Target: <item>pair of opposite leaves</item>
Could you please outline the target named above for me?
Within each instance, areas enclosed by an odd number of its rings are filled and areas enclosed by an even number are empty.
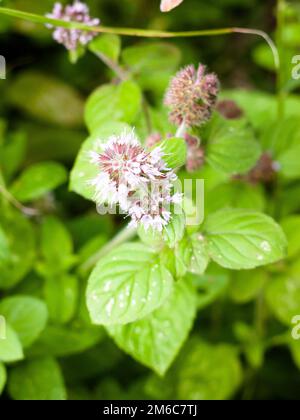
[[[179,5],[184,1],[182,0],[161,0],[161,5],[160,7],[162,12],[168,12],[170,11]]]

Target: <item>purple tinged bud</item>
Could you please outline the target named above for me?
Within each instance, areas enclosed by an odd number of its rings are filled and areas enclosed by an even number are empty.
[[[84,24],[92,27],[100,24],[100,20],[96,18],[91,18],[89,14],[89,9],[87,5],[77,0],[75,0],[73,4],[64,7],[61,3],[55,3],[54,7],[52,12],[46,15],[49,18],[63,20],[67,22],[75,22]],[[83,31],[79,29],[71,29],[60,27],[54,27],[51,24],[46,26],[50,28],[54,28],[53,37],[59,44],[63,44],[68,50],[76,50],[80,46],[86,45],[98,34],[93,31]]]
[[[206,74],[206,67],[200,63],[197,71],[193,65],[188,66],[179,71],[171,81],[165,96],[165,105],[170,108],[169,118],[171,122],[178,126],[184,123],[189,127],[201,125],[208,121],[216,104],[219,88],[219,82],[216,74]]]

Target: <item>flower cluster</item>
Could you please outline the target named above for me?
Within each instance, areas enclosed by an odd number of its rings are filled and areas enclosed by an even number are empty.
[[[52,13],[45,15],[49,18],[62,20],[68,22],[75,22],[84,24],[91,27],[96,26],[100,23],[100,20],[96,18],[91,18],[89,14],[89,9],[87,5],[77,0],[75,0],[73,4],[64,7],[61,3],[55,3]],[[64,45],[69,50],[76,50],[79,46],[88,44],[97,34],[93,31],[85,31],[78,29],[71,29],[60,27],[54,27],[53,38],[59,43]],[[52,24],[47,27],[53,28]]]
[[[149,152],[142,147],[134,132],[124,131],[121,135],[109,137],[108,142],[99,146],[100,150],[90,152],[91,162],[99,167],[99,173],[96,178],[90,181],[95,190],[95,201],[100,204],[106,202],[111,205],[119,204],[120,208],[132,218],[131,225],[135,226],[142,224],[147,231],[150,227],[161,232],[171,219],[170,205],[181,202],[181,194],[173,194],[173,184],[177,177],[175,173],[167,167],[163,159],[164,154],[159,147]]]
[[[171,81],[165,97],[165,105],[171,109],[169,116],[171,122],[178,126],[184,123],[188,126],[199,126],[207,122],[210,117],[217,100],[217,96],[219,91],[219,82],[216,74],[206,74],[206,67],[200,64],[197,70],[192,64],[179,71]]]

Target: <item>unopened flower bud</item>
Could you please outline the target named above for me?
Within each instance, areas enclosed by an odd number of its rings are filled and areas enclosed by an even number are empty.
[[[171,122],[178,126],[184,123],[188,127],[201,125],[208,121],[211,115],[216,103],[219,90],[219,82],[216,74],[206,74],[206,67],[200,64],[197,70],[192,64],[179,71],[171,81],[165,96],[165,105],[170,108],[170,112],[169,117]]]

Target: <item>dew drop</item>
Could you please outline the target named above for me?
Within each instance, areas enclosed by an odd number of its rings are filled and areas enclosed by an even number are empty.
[[[271,252],[271,247],[268,241],[263,241],[260,246],[262,250],[268,253]]]
[[[104,285],[103,289],[106,293],[107,292],[110,290],[111,286],[111,281],[107,281]]]
[[[106,306],[106,312],[109,317],[111,314],[114,303],[114,298],[113,298],[111,299],[110,299]]]

